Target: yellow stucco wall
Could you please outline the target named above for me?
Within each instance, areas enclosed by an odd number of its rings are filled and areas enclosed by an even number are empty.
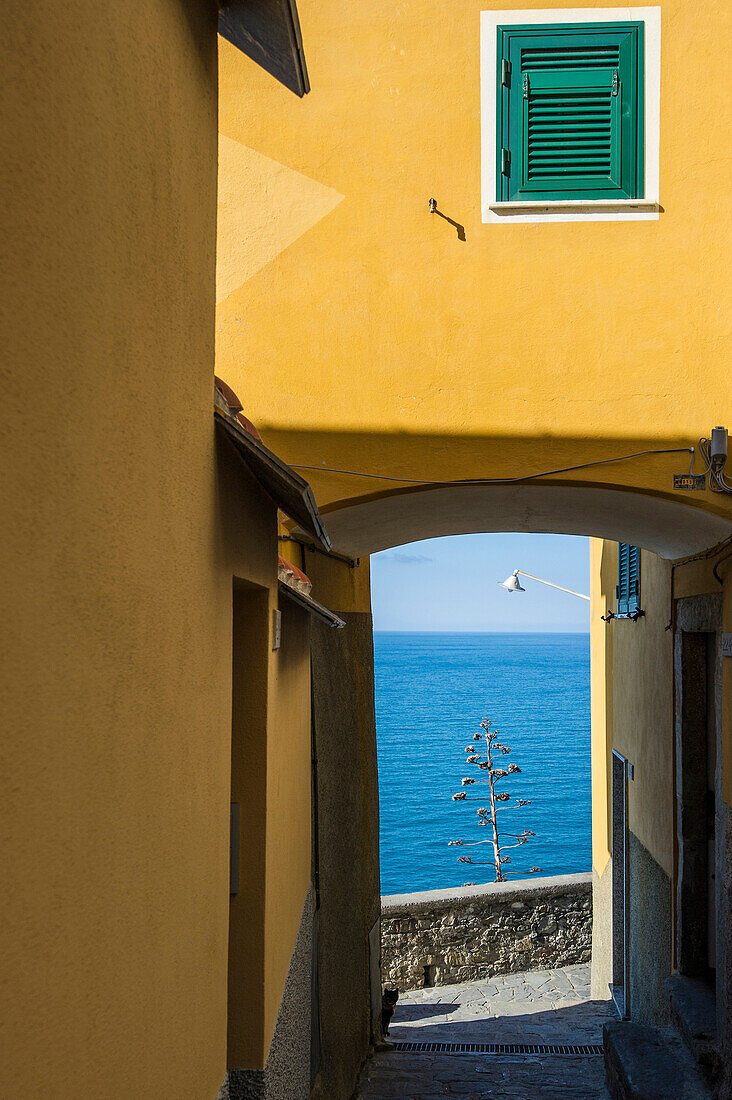
[[[3,238],[12,274],[1,298],[8,317],[2,371],[4,407],[2,506],[6,592],[2,693],[6,876],[2,902],[11,945],[5,956],[3,1090],[12,1096],[213,1097],[225,1068],[233,576],[266,588],[269,613],[276,600],[276,528],[273,508],[213,432],[211,410],[216,163],[215,5],[192,0],[137,0],[107,8],[80,0],[13,8],[4,17],[2,123],[9,148]],[[727,133],[712,105],[729,15],[710,6],[665,5],[662,220],[652,225],[488,227],[479,222],[478,12],[474,3],[354,7],[303,0],[300,10],[314,92],[299,102],[230,46],[222,42],[218,350],[220,369],[273,445],[294,461],[442,477],[508,472],[696,437],[724,416],[723,315],[716,273],[729,217],[717,158]],[[261,1000],[246,1003],[259,1030],[246,1058],[263,1064],[309,879],[309,729],[303,624],[290,656],[267,653],[267,750]],[[669,460],[653,459],[597,478],[666,491]],[[374,490],[348,476],[314,475],[320,503],[335,505]],[[367,569],[337,584],[341,608],[365,609]],[[466,242],[425,208],[431,194],[466,229]],[[687,170],[675,151],[697,133],[693,204]],[[685,75],[690,48],[697,59],[693,94]],[[698,504],[722,512],[724,502],[700,497]]]
[[[637,621],[617,619],[606,628],[613,633],[612,689],[613,695],[613,746],[634,765],[634,778],[628,785],[628,826],[671,879],[674,873],[674,738],[673,631],[667,628],[671,618],[670,587],[671,565],[644,550],[641,554],[641,605],[646,615]],[[613,584],[618,583],[616,571]]]
[[[217,369],[238,389],[268,442],[294,463],[303,463],[338,546],[339,514],[408,489],[321,469],[325,467],[431,480],[510,476],[652,448],[691,445],[730,415],[732,387],[723,369],[730,305],[717,275],[731,224],[716,152],[729,146],[726,123],[715,105],[732,13],[706,0],[698,7],[676,0],[661,4],[660,218],[654,222],[486,225],[481,222],[480,12],[488,6],[475,0],[396,5],[378,0],[363,10],[328,1],[300,0],[299,9],[313,91],[296,102],[229,46],[220,42],[220,177]],[[671,693],[668,566],[650,556],[646,582],[654,610],[643,623],[606,625],[598,620],[616,586],[616,545],[598,542],[593,550],[593,860],[601,874],[609,857],[607,777],[614,727],[639,767],[629,809],[640,836],[663,867],[670,868],[672,853],[662,818],[669,808]],[[670,476],[687,469],[687,456],[672,454],[556,476],[553,482],[631,488],[642,508],[649,496],[684,503],[691,527],[703,511],[732,520],[731,500],[712,493],[673,495]],[[502,529],[487,493],[464,509],[460,530]],[[373,533],[382,516],[366,510],[348,522],[349,547],[388,545]],[[580,502],[556,509],[557,529],[592,532]],[[257,229],[243,236],[232,195],[246,196]],[[419,519],[390,525],[390,542],[420,537]],[[433,502],[425,492],[422,535],[430,534],[427,517],[457,500]],[[691,133],[699,136],[692,177],[683,155]],[[430,196],[465,232],[427,210]],[[686,73],[690,53],[699,67],[691,90]],[[622,631],[623,655],[613,662],[614,639]],[[729,524],[707,539],[708,546],[729,532]],[[657,774],[652,760],[656,748],[664,756]],[[500,7],[517,11],[530,6],[509,1]],[[527,510],[521,530],[537,522]],[[617,538],[629,536],[620,519]]]
[[[237,890],[230,898],[228,937],[228,1020],[227,1067],[260,1067],[263,1063],[265,983],[265,952],[268,749],[267,734],[269,715],[269,647],[266,643],[270,613],[269,589],[236,578],[233,587],[231,793],[231,802],[239,807],[238,879]]]
[[[731,13],[708,0],[696,6],[676,0],[662,4],[661,217],[655,222],[513,225],[482,225],[480,209],[480,0],[399,4],[378,0],[364,8],[304,0],[298,4],[313,91],[298,102],[225,42],[220,43],[220,270],[217,342],[218,368],[236,388],[267,439],[291,462],[428,478],[507,476],[655,446],[692,443],[729,414],[730,382],[720,369],[730,314],[718,273],[731,222],[717,156],[729,141],[725,120],[715,106]],[[574,475],[588,481],[654,489],[670,495],[671,473],[687,468],[684,456],[666,456]],[[326,510],[385,489],[383,485],[316,470],[308,473]],[[231,210],[232,187],[254,213],[255,231],[243,235]],[[720,497],[686,497],[688,504],[730,513]],[[428,212],[429,198],[465,229],[465,242],[447,221]],[[693,177],[687,170],[689,134],[697,135]],[[689,55],[695,58],[694,89],[686,77]]]
[[[328,559],[317,553],[306,552],[303,561],[303,567],[312,581],[318,599],[347,617],[348,613],[371,613],[370,560],[368,556],[358,559],[358,565],[353,567],[345,562]]]
[[[591,606],[590,629],[591,665],[591,746],[592,840],[593,868],[599,876],[603,874],[610,858],[612,844],[611,835],[610,782],[613,741],[612,634],[601,617],[611,609],[614,577],[617,571],[617,549],[615,545],[593,537],[590,541],[590,588]]]
[[[3,516],[2,797],[3,1054],[0,1091],[15,1100],[34,1097],[214,1097],[224,1077],[227,1052],[228,859],[231,743],[232,580],[238,576],[263,586],[271,610],[277,599],[275,508],[225,441],[214,437],[213,408],[217,130],[216,5],[198,0],[137,0],[109,6],[80,1],[9,6],[3,16],[0,112],[6,149],[2,230],[8,273],[0,300],[4,316],[0,507]],[[283,737],[284,715],[296,713],[287,754],[271,753],[267,773],[266,979],[258,1003],[260,1040],[252,1064],[262,1065],[309,880],[309,684],[302,638],[283,671],[266,632],[256,641],[268,668],[271,733]],[[284,844],[282,819],[293,809],[295,843]]]
[[[230,903],[228,989],[228,1040],[227,1061],[229,1068],[261,1068],[266,1062],[311,875],[310,685],[309,614],[271,588],[236,581],[234,588],[234,629],[232,763],[231,800],[240,806],[239,863],[239,890]],[[281,645],[274,650],[271,629],[274,608],[281,608]]]
[[[311,770],[310,659],[309,614],[281,596],[282,628],[281,648],[274,653],[270,669],[270,716],[267,745],[267,822],[263,1039],[262,1057],[266,1060],[311,876]]]
[[[611,753],[614,747],[634,765],[634,779],[628,783],[628,826],[673,882],[676,874],[676,851],[673,598],[678,598],[723,593],[723,630],[730,630],[729,547],[710,557],[675,566],[644,550],[641,554],[641,605],[646,615],[636,623],[623,619],[604,624],[599,617],[615,607],[615,586],[617,582],[617,544],[591,540],[591,576],[593,861],[594,868],[601,874],[610,855],[609,812]],[[732,672],[726,659],[723,663],[722,707],[723,783],[725,800],[729,803],[732,792]],[[722,586],[712,571],[716,562]]]
[[[212,6],[178,0],[140,0],[104,7],[79,0],[72,4],[9,5],[3,13],[1,112],[6,151],[2,234],[10,277],[4,286],[2,482],[4,609],[2,634],[4,949],[2,1093],[11,1097],[214,1096],[225,1064],[226,865],[209,858],[215,843],[227,841],[227,682],[216,682],[216,670],[230,661],[226,632],[215,624],[230,618],[230,587],[211,590],[216,563],[212,398],[216,124],[215,12]]]

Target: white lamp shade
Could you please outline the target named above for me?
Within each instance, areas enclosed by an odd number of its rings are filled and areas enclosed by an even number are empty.
[[[526,590],[521,586],[517,575],[518,571],[513,572],[504,582],[498,582],[500,586],[505,588],[508,592],[522,591]]]

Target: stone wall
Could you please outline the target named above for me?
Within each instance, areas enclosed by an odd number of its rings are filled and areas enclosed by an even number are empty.
[[[591,874],[570,875],[383,897],[381,925],[382,945],[382,981],[403,990],[487,978],[495,974],[557,967],[590,961],[592,924]]]

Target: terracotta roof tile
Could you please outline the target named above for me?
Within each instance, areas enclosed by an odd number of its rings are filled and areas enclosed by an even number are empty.
[[[278,574],[281,581],[294,587],[301,591],[309,592],[312,587],[312,583],[304,572],[285,559],[280,555],[278,558]]]
[[[221,393],[230,409],[234,412],[241,410],[243,406],[234,392],[228,385],[215,375],[215,388]]]
[[[230,413],[234,415],[243,429],[255,439],[262,443],[261,435],[251,421],[242,412],[242,405],[234,391],[224,382],[215,375],[215,387],[225,402],[228,408]]]
[[[262,437],[256,428],[248,418],[240,411],[236,413],[237,419],[244,429],[258,441],[262,442]]]

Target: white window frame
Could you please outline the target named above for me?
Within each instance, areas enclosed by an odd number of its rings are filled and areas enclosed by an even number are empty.
[[[504,224],[549,222],[659,220],[660,83],[661,7],[624,8],[563,8],[533,10],[481,11],[481,121],[482,143],[481,166],[482,188],[482,219],[483,223]],[[644,23],[644,110],[645,142],[643,199],[603,200],[578,200],[497,202],[496,159],[497,121],[497,29],[500,25],[609,22],[632,21]]]

